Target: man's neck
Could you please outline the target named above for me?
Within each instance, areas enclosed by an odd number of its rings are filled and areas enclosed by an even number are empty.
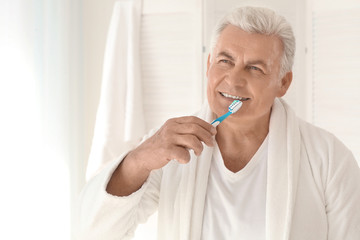
[[[252,120],[242,120],[244,121],[229,118],[217,127],[217,132],[216,139],[219,144],[223,142],[231,145],[236,144],[234,145],[263,141],[267,135],[269,130],[270,112],[260,118]]]
[[[216,140],[223,157],[225,165],[227,166],[230,171],[236,172],[242,169],[251,159],[261,145],[264,140],[268,134],[269,130],[270,112],[268,115],[254,121],[232,121],[229,119],[226,120],[217,127],[217,131]]]

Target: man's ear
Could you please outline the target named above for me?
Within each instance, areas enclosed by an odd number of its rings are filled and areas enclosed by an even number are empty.
[[[206,75],[208,78],[208,73],[210,65],[211,57],[210,53],[209,53],[207,61],[207,68]]]
[[[287,72],[281,80],[281,86],[278,97],[281,97],[285,95],[290,86],[292,81],[293,75],[292,71],[288,72]]]

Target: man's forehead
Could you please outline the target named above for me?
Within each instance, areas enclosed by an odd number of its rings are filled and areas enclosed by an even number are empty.
[[[217,43],[214,50],[215,57],[220,55],[235,58],[240,56],[236,56],[245,54],[254,61],[257,60],[261,60],[265,61],[269,59],[275,59],[281,56],[282,52],[282,43],[278,37],[255,33],[249,33],[239,28],[232,25],[228,25],[222,32],[220,35]]]

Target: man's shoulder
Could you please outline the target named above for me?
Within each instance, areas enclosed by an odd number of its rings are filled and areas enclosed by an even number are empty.
[[[302,144],[309,150],[314,153],[317,153],[322,155],[325,154],[329,157],[334,155],[338,153],[343,154],[351,153],[351,151],[345,146],[343,142],[332,133],[320,127],[300,119],[299,121],[299,125]]]
[[[325,129],[308,122],[301,119],[299,119],[299,125],[302,136],[304,134],[311,134],[311,135],[313,139],[316,138],[317,140],[326,141],[332,141],[337,138],[336,137],[334,134]]]

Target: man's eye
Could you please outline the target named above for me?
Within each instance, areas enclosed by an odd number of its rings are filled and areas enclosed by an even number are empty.
[[[230,63],[230,61],[225,59],[222,59],[218,61],[221,63],[227,63],[225,64]]]
[[[262,73],[264,73],[263,70],[255,66],[249,66],[249,69],[252,70],[258,71]]]
[[[251,66],[249,67],[252,71],[253,70],[261,71],[261,69],[255,66]]]

